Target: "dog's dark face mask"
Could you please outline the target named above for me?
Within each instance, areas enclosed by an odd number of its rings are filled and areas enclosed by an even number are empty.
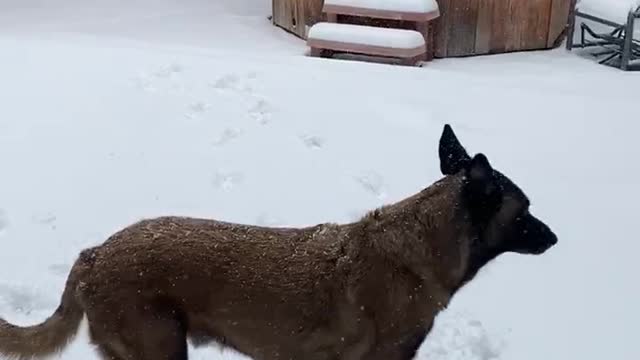
[[[483,258],[480,262],[485,262],[504,252],[514,252],[524,254],[542,254],[557,243],[557,237],[548,226],[529,212],[530,203],[523,191],[504,175],[492,167],[485,155],[479,154],[471,158],[459,142],[450,126],[446,125],[441,138],[439,152],[441,164],[441,170],[444,175],[461,175],[465,178],[462,193],[462,202],[467,210],[476,233],[472,250],[478,253]]]

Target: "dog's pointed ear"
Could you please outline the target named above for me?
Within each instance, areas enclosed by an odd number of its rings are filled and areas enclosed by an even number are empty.
[[[450,125],[446,124],[444,127],[439,144],[439,148],[440,168],[443,175],[452,175],[467,167],[471,159],[467,152],[457,138]]]
[[[493,175],[493,169],[485,155],[481,153],[475,155],[471,162],[469,166],[467,175],[471,181],[478,182],[482,182],[487,181],[491,179]]]
[[[470,187],[478,196],[485,197],[496,193],[497,187],[494,176],[494,171],[487,158],[484,154],[481,153],[474,156],[468,167],[466,175],[469,181]]]

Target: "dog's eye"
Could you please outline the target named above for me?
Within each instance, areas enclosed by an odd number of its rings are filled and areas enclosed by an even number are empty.
[[[525,211],[524,212],[520,214],[515,218],[515,222],[519,222],[517,223],[523,222],[526,217],[528,213],[529,212]]]

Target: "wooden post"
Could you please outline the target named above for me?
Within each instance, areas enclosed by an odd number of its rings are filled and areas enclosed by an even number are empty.
[[[574,37],[575,31],[576,9],[576,0],[571,0],[571,4],[569,13],[568,18],[568,24],[566,44],[566,49],[570,51],[573,47]]]

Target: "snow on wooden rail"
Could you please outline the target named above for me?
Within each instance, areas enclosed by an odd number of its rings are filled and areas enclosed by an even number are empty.
[[[426,13],[437,12],[439,9],[436,0],[325,0],[324,4],[325,8],[338,7],[347,7],[379,10],[409,13]]]
[[[435,0],[402,0],[396,1],[374,0],[326,0],[323,9],[326,14],[336,14],[371,17],[373,18],[384,19],[407,21],[423,22],[432,20],[440,16],[438,5]]]

